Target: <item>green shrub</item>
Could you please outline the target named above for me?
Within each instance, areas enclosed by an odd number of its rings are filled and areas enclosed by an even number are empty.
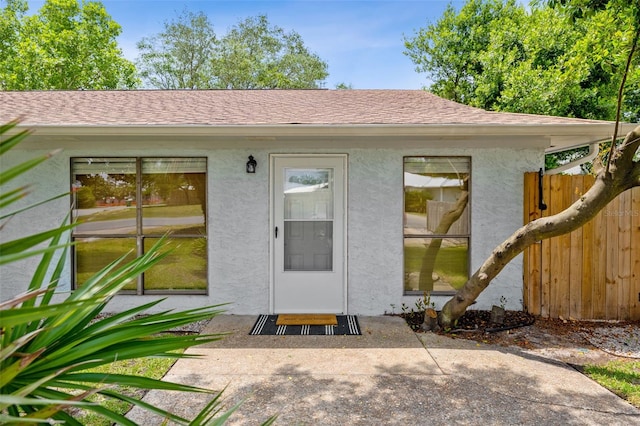
[[[62,223],[59,227],[0,243],[0,266],[31,257],[41,258],[26,292],[0,304],[0,423],[62,423],[72,425],[82,424],[66,409],[73,405],[103,417],[116,424],[130,425],[135,424],[120,413],[110,409],[108,404],[91,402],[90,396],[100,394],[99,401],[124,401],[179,424],[210,425],[223,423],[237,406],[225,413],[219,413],[218,406],[220,395],[206,389],[127,374],[115,374],[94,368],[118,361],[145,357],[186,358],[183,349],[220,339],[222,335],[179,335],[162,332],[197,321],[210,319],[221,312],[221,306],[212,306],[179,312],[165,311],[154,313],[146,313],[161,301],[155,301],[110,316],[101,315],[107,304],[122,288],[167,255],[162,239],[146,254],[128,263],[123,263],[126,255],[107,265],[60,302],[53,302],[53,294],[67,258],[66,252],[70,245],[66,238],[74,224]],[[118,391],[114,384],[143,390],[156,389],[215,394],[212,400],[193,420],[185,419]],[[11,167],[0,169],[0,181],[3,191],[0,195],[0,207],[5,209],[26,196],[28,191],[25,186],[5,191],[6,184],[46,160],[48,154]],[[26,137],[27,131],[15,132],[16,122],[0,126],[0,157]],[[0,216],[1,222],[34,207],[60,197],[58,196]],[[3,274],[2,282],[11,278]]]

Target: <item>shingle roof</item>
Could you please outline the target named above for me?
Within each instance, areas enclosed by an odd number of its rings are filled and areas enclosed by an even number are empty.
[[[416,125],[442,124],[497,125],[550,125],[604,123],[598,121],[522,114],[489,112],[443,99],[422,90],[170,90],[142,90],[138,91],[58,91],[0,92],[0,123],[20,117],[23,125],[36,126],[141,126],[150,125],[173,126],[270,125],[302,124],[307,125],[347,125],[351,124]]]

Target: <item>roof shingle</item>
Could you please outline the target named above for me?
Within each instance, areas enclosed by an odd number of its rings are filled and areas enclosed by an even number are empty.
[[[395,125],[463,124],[468,125],[538,125],[603,123],[599,121],[523,114],[490,112],[446,100],[422,90],[170,90],[137,90],[133,91],[56,91],[0,92],[0,123],[21,117],[23,125],[34,126],[143,126],[148,125],[171,126],[276,125],[298,124],[313,125],[365,125],[372,124]]]

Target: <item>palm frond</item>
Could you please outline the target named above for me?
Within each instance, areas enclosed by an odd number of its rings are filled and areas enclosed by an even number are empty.
[[[7,169],[2,170],[0,173],[0,185],[3,185],[12,180],[20,176],[57,154],[61,150],[57,150],[51,152],[47,154],[36,157],[12,167]]]
[[[142,256],[126,263],[127,254],[110,263],[61,300],[54,302],[53,296],[68,261],[70,231],[75,227],[68,214],[59,227],[0,243],[0,266],[35,256],[41,256],[26,292],[0,305],[0,422],[14,424],[62,423],[73,426],[81,424],[66,407],[79,406],[117,424],[134,425],[132,421],[101,403],[92,402],[90,398],[94,393],[108,399],[124,401],[178,424],[209,425],[223,424],[237,406],[222,414],[218,408],[219,395],[199,414],[193,422],[119,391],[115,384],[142,390],[155,389],[186,392],[215,393],[203,388],[133,375],[99,373],[87,370],[116,361],[148,357],[187,358],[197,356],[183,351],[188,348],[222,338],[223,334],[166,334],[169,330],[198,321],[209,320],[222,312],[222,304],[178,312],[168,310],[147,314],[148,310],[155,309],[162,300],[145,303],[113,315],[102,315],[108,303],[130,282],[169,255],[164,237]],[[45,161],[56,151],[0,170],[0,186],[8,183]],[[0,126],[0,156],[13,148],[29,134],[27,130],[5,136],[17,127],[17,121]],[[23,184],[0,195],[0,207],[10,206],[27,195],[28,187]],[[2,215],[2,220],[68,195],[67,192]]]
[[[51,202],[69,195],[68,193],[63,193],[35,203],[29,205],[14,211],[9,212],[4,214],[0,216],[0,220],[3,220],[9,217],[19,215],[19,214],[37,207]],[[12,191],[12,192],[21,191],[23,196],[29,195],[29,191],[30,185],[27,185]],[[4,207],[12,203],[7,202],[3,202],[0,207]],[[20,197],[11,201],[14,202],[24,197]]]
[[[31,132],[28,130],[22,130],[5,138],[4,139],[0,138],[0,155],[4,154],[24,140]],[[0,135],[3,135],[9,132],[13,129],[18,125],[18,121],[15,120],[5,124],[0,124]]]

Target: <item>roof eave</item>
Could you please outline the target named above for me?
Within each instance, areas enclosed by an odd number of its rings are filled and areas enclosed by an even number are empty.
[[[585,138],[585,144],[590,140],[599,140],[612,136],[614,128],[613,123],[605,122],[587,122],[585,123],[551,124],[470,124],[461,123],[449,124],[285,124],[269,125],[265,124],[245,125],[160,125],[156,124],[140,125],[66,125],[24,124],[20,127],[32,129],[36,134],[44,136],[77,135],[161,135],[172,136],[176,135],[199,136],[238,136],[239,133],[246,137],[257,136],[316,136],[320,134],[326,136],[498,136],[514,136],[571,137]],[[633,129],[637,124],[621,123],[619,129],[619,134],[625,134]]]

